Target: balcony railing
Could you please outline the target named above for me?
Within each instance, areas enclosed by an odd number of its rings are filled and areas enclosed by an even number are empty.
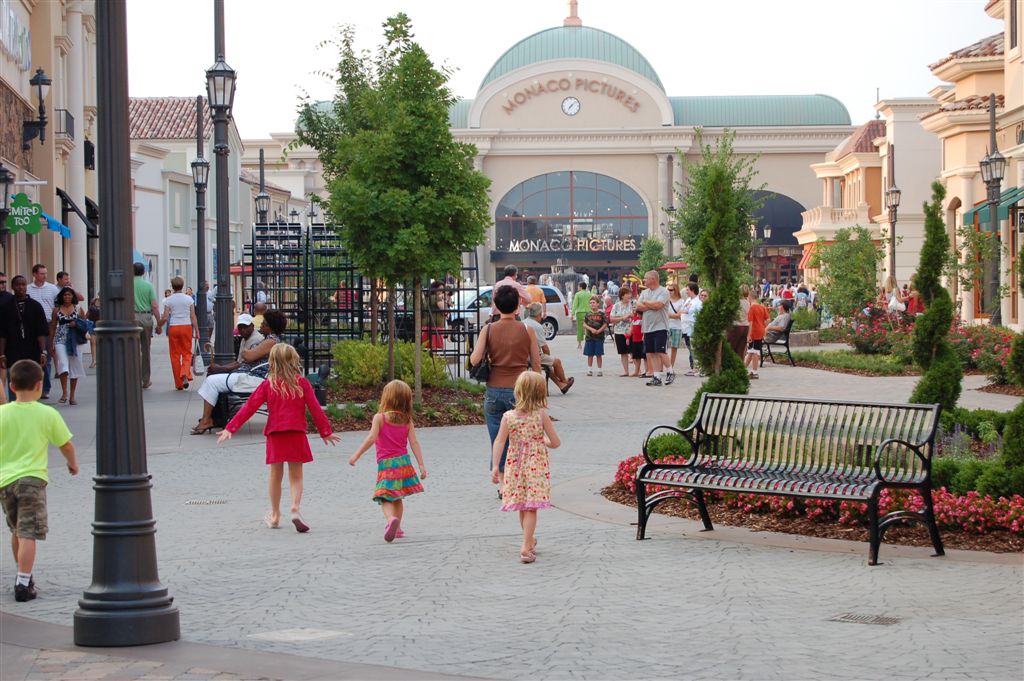
[[[54,134],[58,137],[73,140],[75,136],[75,121],[73,116],[68,110],[62,109],[55,109]]]
[[[868,204],[862,204],[855,208],[833,208],[825,206],[814,207],[802,213],[803,220],[802,229],[821,227],[827,227],[837,229],[860,225],[866,227],[870,224],[869,209]]]

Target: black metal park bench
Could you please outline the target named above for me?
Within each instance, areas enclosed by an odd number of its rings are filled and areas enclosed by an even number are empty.
[[[877,564],[879,548],[887,529],[895,524],[918,522],[928,526],[936,556],[945,554],[934,516],[931,477],[931,463],[940,410],[939,405],[899,404],[792,399],[726,394],[703,394],[695,422],[685,429],[659,425],[649,432],[642,447],[646,463],[638,470],[636,489],[638,508],[637,539],[645,539],[646,525],[655,506],[670,498],[683,498],[697,505],[705,530],[714,530],[704,498],[705,490],[753,494],[786,495],[866,502],[869,516],[869,565]],[[680,434],[691,446],[686,463],[670,464],[650,459],[648,447],[652,436],[662,430]],[[879,498],[883,489],[910,490],[919,493],[925,504],[921,511],[895,510],[879,518]],[[664,488],[648,494],[648,486]]]
[[[774,364],[776,364],[776,359],[772,352],[772,346],[780,347],[785,350],[786,356],[792,366],[796,366],[795,362],[790,350],[790,336],[796,319],[790,318],[785,329],[781,335],[772,341],[764,340],[762,348],[759,366],[763,366],[766,357]]]

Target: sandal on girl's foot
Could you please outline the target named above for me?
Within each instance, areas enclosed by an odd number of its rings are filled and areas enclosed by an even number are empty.
[[[399,539],[404,537],[405,535],[404,531],[400,529],[398,529],[395,535],[395,539]]]
[[[61,396],[58,401],[60,403],[66,403],[68,398],[65,396]]]
[[[297,511],[291,513],[291,521],[295,527],[297,532],[302,533],[308,532],[310,528],[304,521],[301,514]]]
[[[77,405],[77,401],[74,399],[70,399],[69,401],[69,405],[73,406]]]
[[[264,516],[263,520],[267,528],[272,529],[279,529],[279,521],[273,520],[273,515],[269,512]]]
[[[524,553],[520,552],[520,561],[525,564],[529,564],[535,562],[536,558],[535,554],[531,553]]]
[[[389,543],[393,541],[399,529],[399,521],[397,518],[393,518],[388,521],[384,534],[385,541]]]

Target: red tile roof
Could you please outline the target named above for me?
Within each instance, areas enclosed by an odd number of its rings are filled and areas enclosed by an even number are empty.
[[[194,97],[131,97],[129,101],[129,130],[131,139],[195,139],[196,131],[196,106]],[[212,135],[213,125],[209,107],[204,96],[203,100],[204,118],[204,139]]]
[[[832,159],[837,161],[853,153],[875,152],[877,149],[873,142],[874,139],[885,136],[886,132],[886,121],[876,119],[862,125],[842,143],[837,147]]]
[[[243,168],[241,169],[239,179],[245,183],[257,187],[259,186],[259,177],[258,172]],[[266,188],[272,189],[284,192],[291,194],[289,190],[273,183],[265,180],[264,184]]]
[[[987,109],[989,105],[989,95],[973,95],[967,98],[941,104],[938,109],[922,116],[921,119],[945,112],[950,112]],[[997,110],[1005,106],[1005,99],[1003,94],[996,95],[995,101]]]
[[[962,59],[998,56],[1004,54],[1004,33],[1000,32],[991,36],[985,38],[973,44],[955,51],[929,66],[933,71],[939,67],[953,60]]]

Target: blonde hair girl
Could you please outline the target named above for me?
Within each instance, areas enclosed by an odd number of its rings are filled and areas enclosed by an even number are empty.
[[[358,460],[371,446],[375,444],[378,469],[376,485],[372,499],[380,504],[386,521],[384,539],[389,543],[404,536],[401,525],[404,513],[404,497],[424,491],[421,482],[427,475],[420,445],[417,439],[413,422],[412,389],[402,380],[393,380],[386,385],[382,393],[378,413],[374,416],[370,432],[357,450],[349,459],[349,464],[355,466]],[[419,468],[419,477],[411,463],[408,453],[411,447]]]
[[[544,376],[528,370],[519,375],[514,388],[516,408],[505,413],[492,449],[492,482],[498,484],[500,477],[499,466],[506,440],[509,444],[502,485],[502,511],[518,511],[523,532],[520,560],[525,564],[536,561],[536,537],[537,509],[550,508],[550,475],[548,449],[558,447],[561,443],[547,410],[547,390]]]
[[[298,532],[307,532],[310,528],[301,516],[300,506],[303,489],[303,465],[313,459],[306,433],[306,413],[307,407],[324,442],[333,446],[339,441],[317,400],[311,384],[301,373],[298,354],[292,346],[279,342],[272,349],[269,356],[269,378],[261,382],[242,408],[219,435],[218,444],[228,440],[266,402],[268,410],[267,423],[263,431],[266,438],[266,463],[271,466],[269,489],[271,508],[264,517],[264,523],[269,529],[279,528],[281,491],[284,463],[288,463],[289,483],[292,502],[291,509],[291,521]]]

